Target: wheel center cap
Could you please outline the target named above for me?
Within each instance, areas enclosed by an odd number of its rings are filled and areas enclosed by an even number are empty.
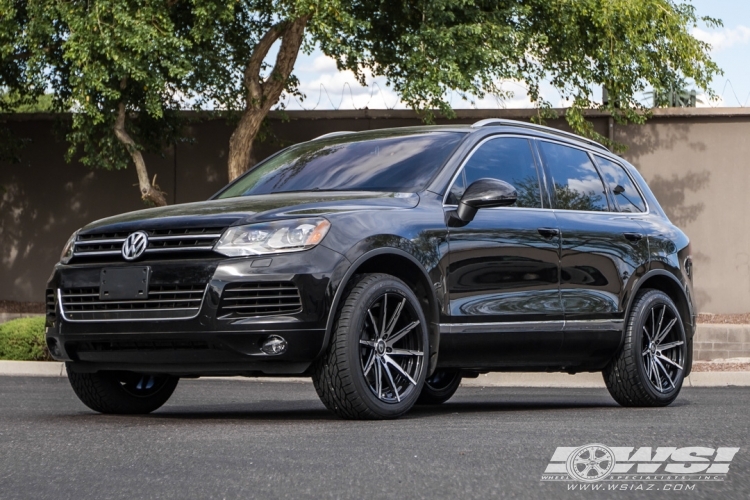
[[[656,350],[656,346],[653,344],[651,344],[649,350],[652,353],[650,354],[655,354]]]
[[[386,353],[386,345],[384,340],[380,340],[376,343],[375,347],[376,353],[381,356]]]

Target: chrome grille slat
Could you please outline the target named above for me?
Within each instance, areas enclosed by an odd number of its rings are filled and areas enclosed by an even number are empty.
[[[293,314],[302,310],[302,304],[299,290],[292,282],[260,282],[256,283],[240,283],[227,285],[223,291],[217,316],[226,318]]]
[[[164,229],[144,230],[148,235],[148,245],[143,253],[159,258],[173,253],[177,256],[183,256],[198,252],[212,252],[215,244],[223,234],[224,228],[210,227],[208,228]],[[132,231],[127,232],[107,233],[80,235],[74,245],[74,258],[82,259],[89,258],[101,258],[121,255],[122,247],[127,237]]]
[[[155,286],[151,285],[149,292],[149,299],[106,301],[99,299],[99,287],[86,287],[62,289],[58,289],[58,295],[62,312],[65,318],[70,321],[141,320],[176,319],[184,319],[197,316],[205,294],[206,285],[195,285],[177,286],[173,285]]]

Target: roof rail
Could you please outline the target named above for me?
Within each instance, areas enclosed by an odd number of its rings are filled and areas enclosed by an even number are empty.
[[[522,127],[564,137],[586,143],[590,145],[604,150],[609,152],[609,149],[603,145],[593,140],[570,133],[549,127],[530,123],[513,120],[496,118],[490,118],[481,120],[471,125],[472,128],[480,128],[485,126],[498,125],[504,125]]]
[[[321,139],[344,135],[355,133],[354,131],[336,131],[330,133],[324,134],[313,139],[311,140],[313,141]]]

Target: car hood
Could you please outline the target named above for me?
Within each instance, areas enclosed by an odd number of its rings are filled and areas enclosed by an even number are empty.
[[[282,218],[328,215],[338,213],[365,210],[394,210],[415,208],[419,201],[419,195],[412,193],[359,192],[296,192],[220,199],[140,210],[102,219],[91,223],[83,228],[81,233],[109,231],[116,232],[136,229],[154,229],[188,227],[222,227]]]

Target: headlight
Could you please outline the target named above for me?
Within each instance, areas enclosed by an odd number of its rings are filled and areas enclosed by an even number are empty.
[[[308,218],[247,225],[229,228],[215,245],[214,250],[226,256],[246,256],[293,252],[310,249],[317,245],[326,235],[330,227],[330,222],[323,218]]]
[[[66,264],[70,261],[73,255],[74,248],[74,244],[76,240],[79,230],[76,230],[70,237],[66,243],[61,254],[60,261],[61,263]]]

